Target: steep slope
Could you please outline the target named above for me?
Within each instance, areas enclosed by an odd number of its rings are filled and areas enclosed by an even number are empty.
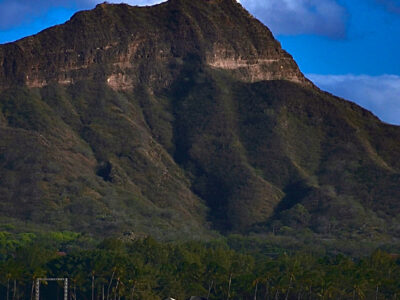
[[[160,5],[142,8],[125,5],[100,4],[94,10],[77,13],[69,22],[16,42],[0,46],[0,204],[3,223],[22,221],[34,224],[106,234],[112,232],[132,232],[166,238],[211,236],[213,228],[223,232],[263,232],[278,228],[283,232],[306,227],[319,234],[368,236],[399,235],[400,163],[400,127],[385,125],[370,113],[354,104],[322,92],[303,76],[291,56],[284,51],[268,29],[250,15],[235,0],[171,0]]]
[[[291,56],[284,51],[268,29],[252,17],[234,0],[193,1],[179,0],[172,0],[166,3],[152,7],[133,7],[126,5],[113,5],[101,4],[91,11],[77,13],[66,24],[48,29],[37,35],[0,47],[0,87],[4,88],[17,84],[24,84],[30,87],[42,87],[50,83],[70,84],[83,79],[92,79],[105,82],[111,87],[117,90],[132,89],[142,82],[151,85],[153,89],[168,87],[175,78],[182,63],[187,60],[198,59],[212,68],[227,70],[237,78],[249,82],[262,80],[283,79],[310,84],[299,71]]]

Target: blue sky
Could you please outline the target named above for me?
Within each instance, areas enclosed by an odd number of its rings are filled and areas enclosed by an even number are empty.
[[[370,110],[385,122],[400,125],[400,0],[240,0],[241,4],[271,29],[284,48],[293,55],[303,72],[321,88],[337,95],[353,101]],[[0,0],[0,43],[10,42],[28,35],[34,34],[47,27],[65,22],[78,10],[92,8],[103,0]],[[161,0],[128,0],[124,2],[134,5],[151,5]],[[113,0],[108,2],[122,2]]]

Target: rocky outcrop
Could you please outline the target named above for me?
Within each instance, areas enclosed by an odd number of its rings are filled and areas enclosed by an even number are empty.
[[[141,8],[124,5],[98,5],[94,10],[77,13],[65,24],[48,29],[34,36],[0,46],[0,89],[23,84],[32,88],[43,87],[51,83],[68,85],[87,78],[102,80],[115,90],[129,90],[144,82],[155,88],[164,88],[172,82],[171,77],[166,75],[170,66],[174,65],[179,69],[182,62],[189,56],[196,56],[205,61],[209,67],[228,71],[237,79],[247,82],[282,79],[310,86],[312,85],[303,75],[290,55],[285,52],[274,38],[268,29],[250,15],[236,1],[224,0],[199,0],[193,1],[172,0],[159,6]]]
[[[380,242],[391,235],[399,237],[400,189],[400,127],[385,125],[366,110],[317,89],[305,78],[290,55],[284,51],[267,28],[251,16],[234,0],[171,0],[153,7],[102,4],[92,10],[78,13],[66,23],[13,43],[0,46],[0,219],[27,228],[29,224],[101,234],[127,232],[137,236],[149,235],[169,240],[177,237],[199,239],[215,236],[215,229],[222,233],[274,232],[281,227],[285,234],[297,234],[298,229],[341,237],[354,235],[356,228],[365,240],[376,235]]]

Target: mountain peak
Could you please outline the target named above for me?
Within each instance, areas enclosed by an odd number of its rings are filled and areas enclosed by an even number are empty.
[[[48,29],[34,36],[9,44],[0,46],[0,89],[17,83],[33,87],[41,87],[53,82],[68,84],[90,77],[105,81],[116,90],[133,88],[140,81],[156,87],[164,87],[171,83],[172,78],[164,78],[169,65],[179,65],[189,57],[198,56],[204,66],[229,72],[234,78],[247,82],[281,79],[292,81],[305,85],[312,85],[301,73],[291,56],[284,51],[268,29],[244,10],[241,5],[234,0],[171,0],[165,3],[149,7],[136,7],[123,4],[98,4],[94,10],[77,13],[65,24]],[[138,76],[139,70],[150,64],[157,66],[152,72]]]
[[[13,43],[0,46],[0,187],[0,217],[50,224],[58,228],[102,232],[129,229],[168,238],[175,234],[188,236],[210,234],[209,225],[223,232],[266,232],[281,228],[283,233],[297,232],[290,228],[311,230],[326,237],[334,234],[339,237],[352,236],[355,230],[366,239],[391,233],[399,237],[400,189],[400,132],[398,127],[387,126],[362,108],[316,89],[301,73],[291,56],[283,50],[270,31],[233,0],[172,0],[165,3],[149,7],[103,4],[92,10],[77,13],[66,23]]]

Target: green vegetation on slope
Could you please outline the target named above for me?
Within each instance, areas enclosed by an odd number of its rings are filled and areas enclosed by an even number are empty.
[[[371,241],[376,244],[398,241],[400,229],[400,127],[385,125],[370,113],[354,104],[320,91],[304,78],[293,59],[283,50],[267,28],[251,16],[234,0],[174,0],[149,8],[102,4],[90,11],[78,13],[66,24],[48,29],[37,35],[0,47],[0,224],[13,224],[22,232],[27,226],[94,233],[101,236],[124,232],[142,236],[151,235],[158,239],[207,239],[223,234],[234,233],[291,237],[304,241],[310,236],[320,239]]]
[[[17,88],[4,91],[0,96],[0,106],[5,124],[0,129],[2,137],[0,163],[3,215],[35,223],[54,224],[59,228],[101,233],[132,231],[140,235],[147,234],[168,239],[189,234],[203,238],[213,236],[209,226],[222,232],[261,233],[270,232],[287,235],[298,230],[307,230],[322,237],[356,238],[388,241],[390,236],[398,236],[399,219],[396,201],[399,197],[399,167],[393,157],[400,152],[397,142],[398,128],[383,124],[372,115],[353,104],[315,90],[303,88],[296,84],[283,81],[240,83],[223,73],[204,69],[198,61],[191,59],[171,89],[153,94],[145,85],[132,92],[116,92],[102,84],[85,81],[67,87],[53,85],[40,89]]]

